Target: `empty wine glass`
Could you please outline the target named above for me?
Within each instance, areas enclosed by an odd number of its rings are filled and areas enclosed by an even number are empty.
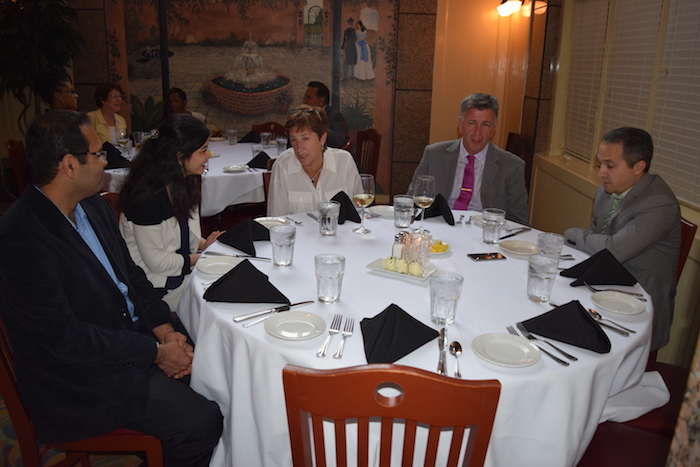
[[[430,232],[423,227],[425,210],[433,204],[436,194],[435,180],[433,176],[427,175],[422,175],[417,177],[415,184],[413,196],[413,200],[421,209],[421,227],[415,231],[422,234],[428,233]]]
[[[357,181],[353,195],[354,202],[362,209],[361,216],[361,226],[353,230],[353,233],[360,234],[366,234],[372,232],[364,227],[365,213],[365,208],[373,203],[375,196],[375,184],[373,175],[369,174],[360,174],[360,175]]]

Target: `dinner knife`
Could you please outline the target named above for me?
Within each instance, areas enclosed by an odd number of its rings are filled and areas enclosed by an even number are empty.
[[[528,227],[524,227],[517,231],[507,235],[500,237],[499,240],[501,240],[509,238],[519,234],[522,233],[532,230],[532,229]]]
[[[243,315],[233,318],[233,321],[237,323],[242,321],[266,314],[287,311],[293,308],[307,304],[314,303],[314,300],[308,301],[300,302],[288,305],[284,305],[276,307],[271,308],[264,310]]]
[[[218,252],[207,251],[203,253],[206,255],[225,256],[249,259],[267,261],[271,261],[271,258],[255,256],[254,255],[234,254]]]
[[[543,342],[547,344],[560,353],[571,360],[576,361],[579,359],[578,358],[564,351],[550,342],[544,339],[538,338],[534,336],[527,330],[522,322],[517,322],[516,326],[521,332],[525,337],[531,340],[537,340]]]
[[[626,337],[630,335],[629,332],[623,330],[603,322],[597,321],[597,324],[601,326],[605,327],[622,335]]]
[[[312,212],[308,212],[307,215],[318,222],[319,222],[319,220],[318,216],[317,216],[313,213]]]
[[[443,327],[440,331],[438,339],[439,351],[439,361],[437,370],[437,374],[447,376],[446,367],[446,357],[447,343],[446,328]]]

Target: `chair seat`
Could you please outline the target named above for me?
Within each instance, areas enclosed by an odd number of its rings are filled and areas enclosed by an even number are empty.
[[[661,467],[666,466],[666,460],[670,449],[671,439],[633,427],[618,423],[610,422],[600,424],[592,440],[577,467]]]

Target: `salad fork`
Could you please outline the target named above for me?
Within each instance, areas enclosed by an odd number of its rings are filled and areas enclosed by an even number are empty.
[[[615,289],[599,289],[595,288],[584,281],[585,286],[592,292],[602,292],[609,291],[627,294],[636,297],[640,300],[642,301],[646,301],[646,300],[643,295],[644,294]]]
[[[353,334],[354,324],[354,318],[347,318],[345,324],[344,329],[342,333],[342,339],[340,344],[336,352],[333,357],[337,359],[341,358],[343,353],[344,347],[345,339]]]
[[[342,320],[342,314],[335,314],[331,323],[329,330],[329,334],[326,339],[323,345],[316,355],[317,357],[321,358],[325,357],[331,338],[335,334],[339,333]]]
[[[564,366],[570,366],[569,362],[567,362],[557,357],[540,346],[533,342],[533,346],[534,345],[541,351],[559,363]],[[512,326],[507,326],[507,329],[510,334],[520,337],[519,335]]]

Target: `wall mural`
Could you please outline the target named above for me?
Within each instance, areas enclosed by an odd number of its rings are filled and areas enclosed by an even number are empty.
[[[382,154],[390,154],[390,131],[394,81],[396,20],[398,3],[392,0],[168,0],[168,20],[170,85],[184,90],[187,96],[186,110],[203,114],[207,122],[221,129],[237,128],[244,135],[255,124],[270,121],[284,123],[288,109],[301,103],[308,81],[321,81],[332,89],[334,62],[339,69],[335,72],[339,82],[339,102],[332,103],[340,109],[349,125],[352,139],[357,130],[375,128],[383,135]],[[135,114],[152,111],[163,99],[161,86],[160,43],[156,0],[124,0],[130,90]],[[336,7],[343,11],[337,48],[333,47],[333,11]],[[148,115],[134,115],[136,121],[148,120]]]

